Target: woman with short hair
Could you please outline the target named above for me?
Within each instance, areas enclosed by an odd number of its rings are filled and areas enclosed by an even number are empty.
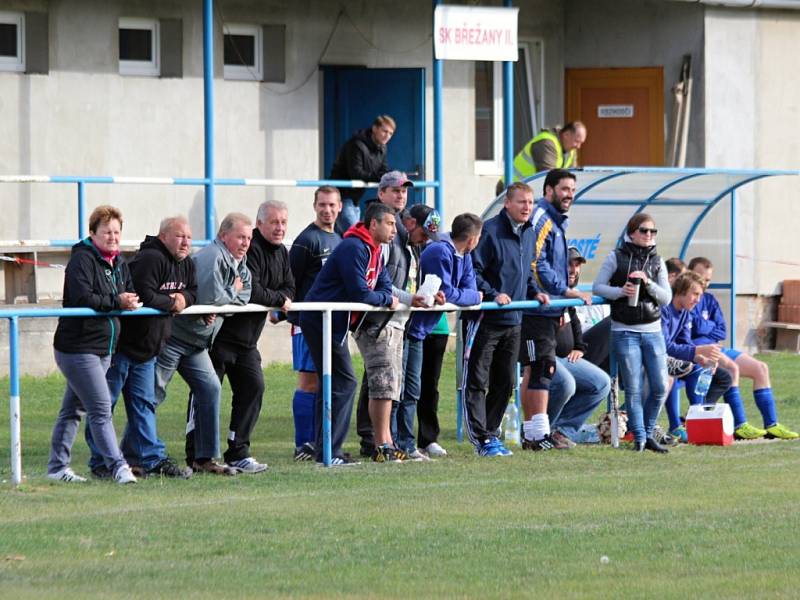
[[[106,466],[118,484],[135,483],[136,479],[120,451],[112,421],[112,401],[105,376],[118,340],[121,325],[119,317],[109,315],[93,317],[60,317],[54,339],[55,361],[68,382],[52,435],[48,472],[49,479],[66,482],[85,482],[85,478],[74,473],[70,467],[71,451],[82,413],[86,414],[88,427]],[[118,209],[106,205],[95,208],[89,219],[89,236],[73,246],[71,256],[66,268],[62,306],[66,308],[84,307],[102,312],[136,309],[139,305],[138,297],[134,291],[129,269],[119,250],[122,216]]]

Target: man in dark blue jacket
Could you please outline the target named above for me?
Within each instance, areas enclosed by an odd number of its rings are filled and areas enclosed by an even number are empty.
[[[381,203],[371,203],[366,212],[364,222],[357,223],[346,232],[342,241],[330,255],[305,298],[306,302],[352,302],[395,308],[399,301],[392,293],[391,280],[383,268],[380,244],[392,241],[396,232],[394,210]],[[353,370],[346,338],[349,327],[356,328],[361,320],[361,314],[337,310],[332,316],[331,373],[327,374],[331,381],[331,423],[332,465],[344,465],[353,461],[341,451],[347,435],[357,381]],[[321,314],[317,311],[301,313],[301,326],[314,362],[319,380],[323,382],[323,338]],[[322,462],[322,431],[323,409],[320,389],[315,406],[316,448],[316,461]]]
[[[462,398],[468,436],[480,456],[504,456],[512,454],[496,436],[514,384],[516,359],[519,351],[521,315],[519,311],[487,311],[471,313],[464,317],[464,370],[465,382]],[[484,222],[480,240],[472,255],[478,292],[482,292],[484,301],[493,301],[500,305],[529,298],[535,293],[530,266],[534,255],[534,241],[530,220],[533,203],[533,192],[525,183],[513,183],[507,190],[504,206],[498,215]]]
[[[522,403],[524,418],[522,448],[532,450],[566,449],[570,446],[552,438],[547,410],[550,384],[556,368],[556,338],[564,312],[564,308],[541,308],[534,311],[525,311],[522,320],[520,361],[525,367],[522,394]],[[568,221],[567,214],[573,202],[576,180],[575,175],[563,169],[554,169],[549,172],[544,181],[544,198],[537,203],[531,220],[535,249],[531,266],[536,289],[544,294],[569,298],[579,298],[586,304],[591,304],[592,295],[569,287],[568,258],[566,231]]]

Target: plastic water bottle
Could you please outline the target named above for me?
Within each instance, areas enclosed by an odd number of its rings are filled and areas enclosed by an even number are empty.
[[[695,388],[695,395],[705,400],[705,398],[709,390],[715,367],[707,367],[702,370],[698,378]]]
[[[506,445],[520,445],[520,427],[519,412],[517,408],[516,403],[512,401],[508,405],[505,411],[502,423],[502,427],[504,432],[504,441]]]

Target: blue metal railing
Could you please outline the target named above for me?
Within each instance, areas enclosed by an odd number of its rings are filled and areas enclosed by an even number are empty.
[[[9,319],[9,351],[11,456],[12,485],[18,486],[22,480],[21,439],[21,418],[18,320],[22,318],[116,316],[131,318],[138,316],[150,316],[167,314],[155,309],[143,308],[131,311],[115,311],[103,313],[86,308],[17,309],[0,309],[0,318]],[[323,409],[323,462],[325,466],[331,466],[331,371],[332,313],[338,311],[374,311],[386,312],[390,309],[355,303],[331,303],[299,302],[292,305],[291,311],[320,311],[323,315],[323,368],[322,387]],[[402,307],[403,310],[465,311],[484,310],[514,310],[539,308],[541,304],[537,301],[520,301],[501,306],[491,301],[470,307],[460,307],[450,304],[424,309]],[[195,305],[183,311],[181,315],[216,313],[260,312],[279,309],[253,304],[243,306],[213,306]],[[581,306],[582,300],[553,299],[549,306],[554,307]],[[594,303],[604,303],[605,299],[594,297]]]

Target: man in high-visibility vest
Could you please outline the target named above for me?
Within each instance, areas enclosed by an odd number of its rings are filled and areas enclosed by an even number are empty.
[[[521,181],[539,172],[556,168],[568,169],[577,167],[577,151],[585,141],[587,136],[587,129],[581,121],[572,121],[559,129],[543,130],[526,144],[513,160],[513,181]],[[496,191],[497,196],[506,188],[503,179],[499,181]]]

